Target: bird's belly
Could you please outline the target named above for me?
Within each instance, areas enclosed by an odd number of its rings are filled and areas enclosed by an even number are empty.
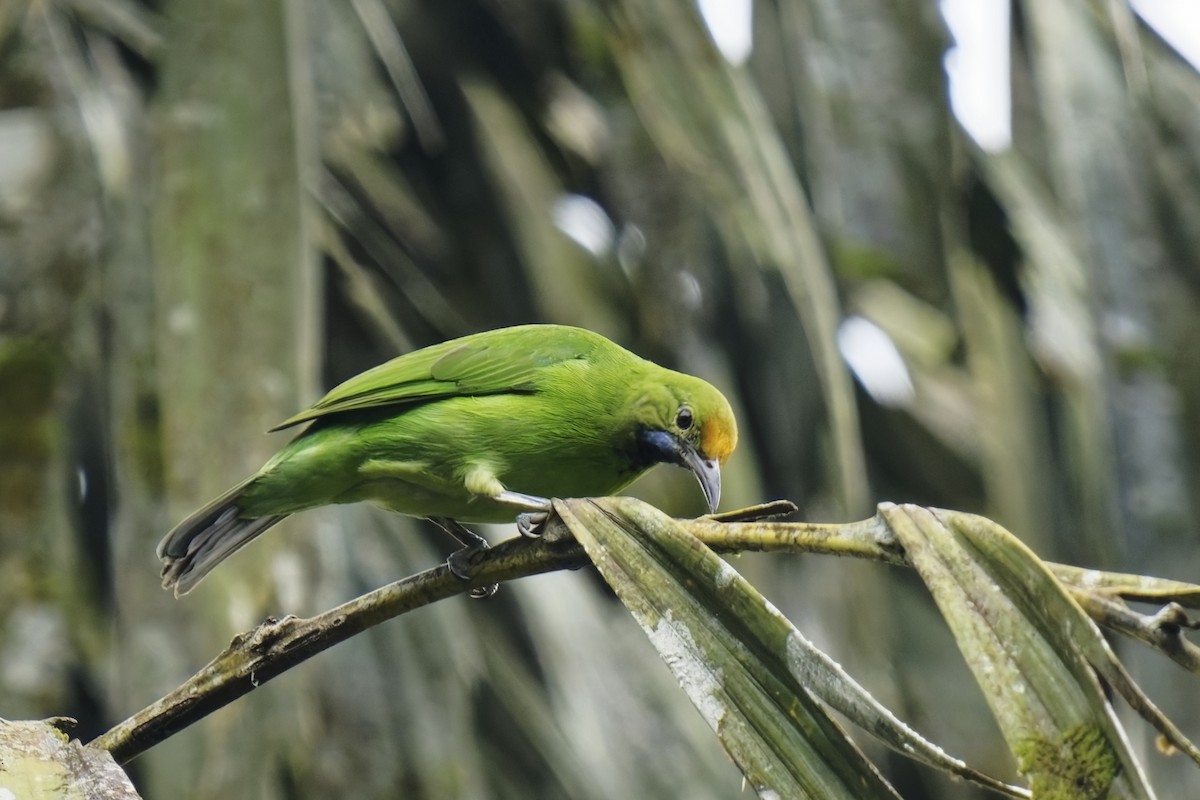
[[[399,477],[375,478],[356,487],[355,496],[344,500],[365,499],[392,511],[413,516],[444,516],[464,522],[491,523],[512,522],[518,512],[514,507],[486,496],[465,491],[461,478],[443,474],[436,468],[428,468],[417,481]],[[553,498],[608,495],[621,489],[635,478],[636,474],[591,462],[571,464],[563,463],[527,462],[518,467],[503,465],[504,454],[493,451],[489,456],[497,465],[496,477],[506,490],[536,497]]]

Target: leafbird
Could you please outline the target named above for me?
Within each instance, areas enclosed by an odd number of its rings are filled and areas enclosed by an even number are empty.
[[[184,519],[160,541],[156,552],[163,561],[163,587],[184,595],[225,558],[292,513],[324,505],[368,501],[402,514],[433,519],[464,545],[447,560],[454,573],[465,578],[461,558],[487,543],[460,524],[514,521],[529,535],[550,508],[547,498],[613,495],[658,462],[679,465],[696,475],[710,509],[715,511],[720,497],[720,469],[737,445],[737,426],[729,403],[717,389],[699,378],[673,371],[641,358],[595,332],[559,325],[522,325],[470,335],[407,353],[345,381],[308,409],[282,422],[272,431],[308,424],[256,473]]]

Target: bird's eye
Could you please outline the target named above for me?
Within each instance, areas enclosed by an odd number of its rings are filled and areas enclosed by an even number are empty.
[[[676,426],[681,430],[687,430],[693,425],[693,413],[690,408],[684,406],[678,410],[675,422]]]

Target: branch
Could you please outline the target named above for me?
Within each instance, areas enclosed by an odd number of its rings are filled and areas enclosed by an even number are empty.
[[[583,565],[587,561],[581,548],[570,538],[561,522],[554,519],[541,539],[515,537],[473,555],[469,560],[472,577],[466,581],[454,576],[444,564],[382,587],[308,619],[289,615],[281,619],[269,618],[249,632],[237,635],[223,652],[176,689],[96,738],[89,744],[109,751],[123,765],[158,743],[313,656],[361,632],[404,613],[472,589],[531,575]]]
[[[551,571],[580,568],[589,562],[585,553],[558,518],[550,519],[541,538],[516,537],[474,554],[468,561],[473,578],[465,581],[452,574],[445,564],[395,582],[361,596],[314,617],[269,618],[249,632],[237,635],[226,649],[182,685],[93,740],[90,744],[108,751],[123,765],[167,738],[313,656],[361,632],[404,613],[475,588]],[[747,520],[786,515],[797,510],[793,503],[781,501],[714,516],[704,521],[706,529],[720,531],[724,520]]]
[[[517,536],[474,554],[469,560],[471,579],[463,580],[452,574],[444,564],[384,586],[313,617],[269,618],[248,633],[239,634],[223,652],[172,692],[107,731],[89,744],[108,750],[119,763],[126,764],[146,750],[311,657],[359,633],[402,614],[479,587],[558,570],[579,568],[589,562],[584,552],[561,521],[552,516],[539,540]],[[762,521],[793,512],[796,506],[783,500],[777,502],[684,522],[690,532],[716,552],[800,552],[857,557],[899,566],[909,566],[904,550],[880,516],[853,523],[807,523]],[[1096,621],[1133,636],[1134,624],[1115,625],[1112,597],[1124,596],[1123,588],[1140,600],[1152,592],[1145,586],[1151,579],[1088,571],[1049,563]],[[1140,636],[1197,672],[1175,653],[1181,645]],[[1183,595],[1198,588],[1188,584],[1162,583]],[[1168,599],[1160,592],[1153,597]]]
[[[1090,617],[1104,627],[1138,640],[1162,652],[1184,668],[1200,675],[1200,648],[1183,635],[1183,629],[1197,629],[1197,623],[1189,620],[1181,606],[1176,603],[1169,603],[1153,615],[1145,615],[1134,612],[1121,601],[1073,587],[1069,587],[1075,599]]]

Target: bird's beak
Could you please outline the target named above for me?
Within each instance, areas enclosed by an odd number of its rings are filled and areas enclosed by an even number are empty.
[[[670,463],[686,468],[694,474],[700,484],[711,513],[715,512],[720,501],[721,487],[720,466],[716,460],[704,459],[692,445],[664,431],[658,430],[650,430],[639,434],[639,445],[642,449],[643,456],[648,463]]]

